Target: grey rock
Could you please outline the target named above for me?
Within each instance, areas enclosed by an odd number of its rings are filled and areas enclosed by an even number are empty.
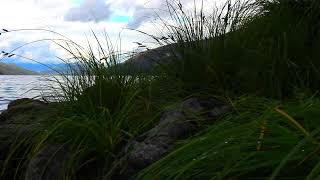
[[[140,149],[137,151],[134,152],[136,153],[132,153],[128,158],[128,160],[131,166],[133,166],[136,168],[143,168],[155,161],[159,159],[167,152],[167,148],[161,144],[151,143],[146,144],[144,143],[137,143],[135,147],[132,148],[136,149]]]
[[[47,145],[42,149],[31,159],[29,163],[26,171],[25,180],[55,180],[62,179],[65,167],[65,163],[66,163],[69,156],[69,153],[65,146],[61,145]]]
[[[42,128],[42,122],[50,119],[57,115],[57,110],[54,105],[48,104],[38,100],[34,100],[25,98],[13,101],[8,105],[8,109],[4,111],[0,114],[0,142],[6,142],[14,139],[19,136],[23,136],[24,134],[32,132],[34,130],[38,130]]]
[[[7,110],[3,111],[0,115],[0,122],[4,122],[8,123],[9,122],[13,122],[17,123],[22,121],[24,122],[29,121],[33,121],[40,118],[43,119],[43,116],[38,116],[40,115],[44,115],[44,111],[46,116],[50,116],[50,113],[48,113],[48,106],[47,108],[48,103],[43,102],[39,100],[37,100],[26,98],[21,99],[15,100],[9,103]]]
[[[219,107],[213,108],[210,112],[210,116],[215,117],[221,116],[222,115],[226,113],[231,111],[231,107],[226,105],[224,105]]]
[[[0,163],[4,161],[7,157],[8,153],[11,151],[10,148],[13,143],[23,139],[27,136],[28,137],[32,137],[33,133],[44,130],[43,122],[54,118],[58,114],[57,107],[56,109],[57,104],[50,104],[37,100],[29,99],[26,98],[13,101],[8,105],[8,109],[4,111],[0,114]]]
[[[8,104],[8,109],[10,109],[20,106],[18,107],[28,106],[26,107],[31,106],[45,105],[46,103],[42,101],[35,99],[26,98],[22,98],[20,99],[19,99],[12,101]]]
[[[213,119],[215,120],[220,116],[230,111],[232,109],[227,105],[214,99],[190,98],[175,106],[173,109],[164,112],[159,122],[150,130],[138,137],[132,140],[125,146],[124,150],[127,155],[127,166],[123,172],[126,175],[121,178],[116,177],[120,179],[126,179],[147,166],[160,159],[173,149],[178,140],[188,137],[196,132],[198,128],[197,124],[197,120],[201,119]]]
[[[30,133],[34,130],[40,130],[42,127],[42,122],[52,118],[57,114],[57,109],[53,106],[41,101],[24,98],[25,99],[21,99],[13,101],[8,105],[8,109],[4,111],[0,114],[0,136],[1,148],[9,144],[17,138],[26,134]],[[5,153],[0,150],[1,153],[4,154]]]
[[[184,110],[188,110],[194,113],[198,113],[204,110],[207,107],[205,107],[201,104],[200,99],[196,98],[191,98],[189,99],[188,99],[183,102],[182,103],[182,107]]]

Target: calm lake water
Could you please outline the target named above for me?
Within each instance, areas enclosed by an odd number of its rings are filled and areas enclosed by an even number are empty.
[[[42,95],[43,96],[49,96],[53,94],[53,90],[48,87],[53,85],[55,84],[51,81],[55,78],[53,76],[49,76],[29,75],[0,75],[0,112],[7,108],[8,103],[13,100],[21,98],[33,98],[40,99]],[[56,84],[55,87],[59,87]]]

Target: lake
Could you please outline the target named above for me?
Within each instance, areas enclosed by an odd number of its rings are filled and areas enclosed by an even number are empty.
[[[51,90],[48,86],[53,86],[58,87],[57,84],[56,84],[51,81],[54,80],[54,76],[37,75],[0,75],[0,112],[6,109],[9,102],[16,99],[23,98],[33,98],[40,99],[42,95],[43,96],[49,96],[53,94],[52,88]]]

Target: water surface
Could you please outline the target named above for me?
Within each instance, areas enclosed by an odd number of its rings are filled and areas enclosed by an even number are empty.
[[[57,87],[57,85],[53,82],[54,78],[53,76],[33,75],[0,75],[0,112],[7,108],[8,103],[13,100],[21,98],[30,98],[41,99],[42,96],[48,96],[53,95],[53,92],[51,86],[53,86]]]

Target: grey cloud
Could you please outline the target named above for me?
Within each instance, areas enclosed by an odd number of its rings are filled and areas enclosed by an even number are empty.
[[[147,21],[150,20],[151,17],[155,15],[154,14],[155,12],[153,10],[147,9],[141,6],[137,6],[134,13],[132,20],[127,24],[127,27],[134,29],[138,28],[142,24]]]
[[[109,4],[108,3],[107,5],[105,0],[84,0],[84,1],[80,6],[69,9],[67,13],[65,14],[64,19],[67,21],[79,21],[84,22],[93,21],[97,22],[104,21],[108,19],[112,13],[112,11]]]
[[[163,18],[170,15],[166,12],[167,8],[168,8],[166,2],[163,0],[151,0],[150,3],[147,3],[143,6],[136,6],[135,9],[132,20],[127,24],[127,27],[134,29],[138,28],[144,23],[150,21],[150,19],[155,17],[156,14],[162,17]],[[192,0],[180,0],[180,1],[183,5],[189,3],[194,1]],[[175,4],[179,1],[175,0],[169,0],[169,3],[173,3]]]

